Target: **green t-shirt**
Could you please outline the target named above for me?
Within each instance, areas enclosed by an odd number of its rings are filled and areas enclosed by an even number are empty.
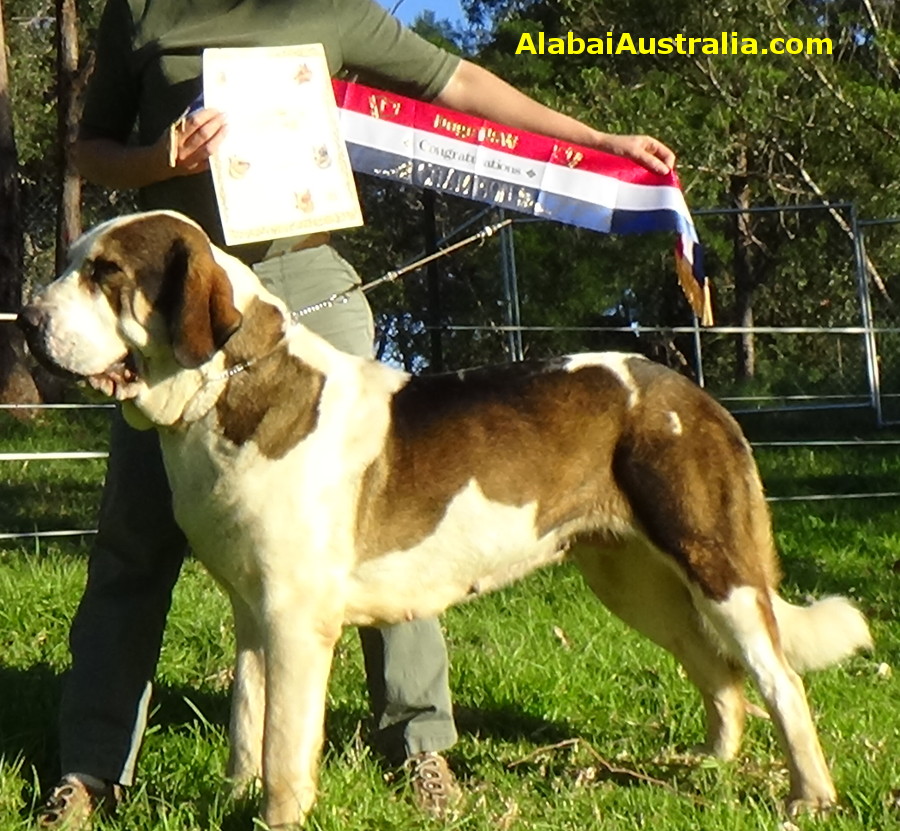
[[[98,35],[95,68],[88,86],[80,133],[87,138],[105,137],[126,143],[137,125],[137,141],[143,145],[153,144],[202,92],[202,50],[208,47],[275,46],[314,43],[323,44],[331,73],[359,73],[368,83],[429,101],[442,90],[458,64],[458,58],[426,41],[404,27],[374,0],[107,0]],[[194,176],[173,178],[141,189],[139,202],[144,209],[164,208],[181,211],[199,222],[218,245],[223,242],[211,175],[207,172]],[[248,262],[261,258],[268,244],[230,248]]]

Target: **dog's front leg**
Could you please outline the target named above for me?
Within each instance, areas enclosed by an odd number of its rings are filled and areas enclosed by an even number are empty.
[[[234,795],[240,797],[252,782],[262,777],[262,754],[265,706],[265,662],[263,633],[253,612],[244,600],[232,591],[230,595],[234,615],[236,646],[236,656],[230,724],[230,752],[226,775],[233,781]]]
[[[266,611],[266,685],[263,753],[264,819],[271,828],[292,828],[300,825],[315,801],[318,763],[322,744],[327,686],[334,646],[341,632],[342,614],[329,605],[328,610],[310,598],[305,598],[301,607],[290,601],[268,605]]]

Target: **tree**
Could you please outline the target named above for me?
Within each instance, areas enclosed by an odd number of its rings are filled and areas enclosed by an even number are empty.
[[[653,132],[680,150],[679,171],[692,206],[728,205],[741,210],[818,202],[827,206],[830,228],[809,233],[811,222],[791,213],[735,214],[728,222],[706,221],[702,233],[714,286],[728,286],[716,298],[717,316],[722,323],[776,325],[783,322],[845,323],[847,307],[854,304],[850,234],[853,230],[837,203],[854,200],[870,215],[897,214],[900,162],[893,150],[900,113],[896,51],[899,41],[893,4],[874,4],[869,0],[755,0],[712,3],[686,0],[651,5],[643,0],[621,0],[615,4],[586,0],[523,3],[504,0],[469,0],[467,7],[479,20],[492,19],[496,25],[480,56],[504,76],[550,104],[610,130]],[[762,54],[637,54],[637,50],[601,55],[515,55],[522,32],[619,38],[627,33],[635,44],[678,34],[689,36],[751,35],[765,49],[773,38],[832,38],[833,54],[786,55]],[[661,293],[645,274],[634,274],[631,286],[640,305],[655,311],[650,320],[666,322]],[[752,377],[758,357],[751,334],[738,339],[730,373],[739,380]],[[884,247],[871,258],[870,277],[883,288],[881,272],[897,267],[897,251]],[[760,298],[766,300],[764,318],[753,313]]]
[[[18,155],[13,126],[13,113],[8,72],[5,27],[3,21],[3,7],[0,3],[0,311],[15,312],[21,304],[22,244],[18,173]]]
[[[57,135],[59,198],[57,213],[55,251],[55,273],[61,273],[64,267],[69,246],[82,232],[81,212],[81,179],[75,168],[71,148],[76,136],[80,119],[84,81],[89,74],[91,67],[79,72],[79,53],[77,31],[77,12],[74,0],[56,0],[56,21]]]
[[[13,113],[6,56],[6,41],[3,8],[0,3],[0,311],[16,312],[21,304],[22,242],[18,173],[18,156],[13,126]],[[21,364],[22,338],[11,322],[0,322],[0,400],[4,403],[32,403],[38,400],[37,390],[30,375]]]

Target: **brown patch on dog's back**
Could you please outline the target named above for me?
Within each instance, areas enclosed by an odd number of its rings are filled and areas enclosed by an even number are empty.
[[[235,445],[241,446],[250,441],[254,442],[263,456],[272,459],[280,459],[314,430],[318,420],[319,400],[324,383],[324,376],[290,353],[282,343],[285,322],[282,313],[275,307],[255,298],[244,313],[244,323],[225,345],[226,369],[250,361],[249,367],[230,378],[216,405],[216,409],[223,435]]]
[[[414,378],[393,396],[392,429],[383,455],[367,472],[363,491],[377,494],[374,504],[364,504],[360,522],[366,530],[359,536],[371,543],[367,556],[411,547],[433,532],[454,496],[474,478],[487,498],[509,505],[537,504],[536,529],[539,535],[590,512],[590,499],[608,511],[628,511],[611,477],[611,457],[628,397],[621,383],[604,367],[590,367],[570,373],[558,362],[530,362],[453,374]],[[593,448],[590,456],[583,452],[585,447]],[[389,510],[391,522],[382,521]],[[605,405],[598,413],[598,401]]]
[[[392,404],[393,425],[383,455],[367,470],[359,518],[359,538],[367,542],[366,558],[413,547],[435,531],[452,499],[473,479],[488,499],[509,505],[536,504],[535,531],[538,537],[558,528],[574,540],[585,534],[596,540],[610,539],[629,526],[640,530],[712,599],[724,599],[736,585],[776,586],[778,577],[769,516],[751,452],[736,423],[721,406],[688,380],[659,365],[638,358],[626,360],[632,383],[601,363],[569,371],[560,362],[522,364],[452,375],[415,378],[395,394]]]

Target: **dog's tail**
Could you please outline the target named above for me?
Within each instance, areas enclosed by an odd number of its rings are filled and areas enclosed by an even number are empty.
[[[781,637],[782,647],[791,666],[799,673],[825,668],[839,662],[860,650],[871,650],[873,643],[866,619],[856,606],[846,598],[838,596],[826,597],[805,607],[791,604],[772,591],[772,602]]]

